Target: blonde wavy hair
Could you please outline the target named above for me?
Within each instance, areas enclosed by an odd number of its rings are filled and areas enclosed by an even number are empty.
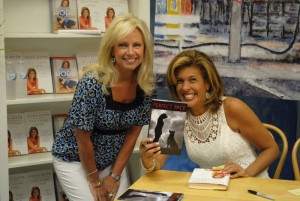
[[[91,66],[86,68],[83,73],[85,74],[91,71],[96,72],[96,76],[98,80],[102,83],[102,89],[105,94],[109,94],[107,88],[112,87],[117,83],[119,75],[112,61],[112,57],[111,53],[114,46],[118,44],[118,42],[129,34],[136,29],[140,31],[143,37],[144,43],[144,59],[140,66],[136,70],[135,72],[137,76],[137,82],[140,88],[148,95],[152,94],[155,87],[155,84],[153,72],[153,59],[154,55],[153,40],[152,36],[147,27],[146,23],[142,20],[128,13],[124,13],[119,15],[115,17],[105,33],[105,36],[101,40],[99,53],[98,58],[98,66]]]
[[[171,97],[176,100],[179,100],[179,98],[176,90],[177,80],[175,75],[178,70],[187,67],[192,67],[190,66],[198,67],[205,82],[208,83],[210,96],[206,100],[205,104],[212,113],[216,112],[222,104],[222,98],[224,94],[224,87],[221,79],[213,62],[205,53],[195,50],[187,50],[180,53],[173,58],[168,67],[166,78],[167,80],[167,85],[169,89]]]

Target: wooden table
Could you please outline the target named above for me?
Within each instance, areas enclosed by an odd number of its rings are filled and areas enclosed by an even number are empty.
[[[297,196],[287,191],[293,189],[300,188],[300,181],[255,178],[250,177],[246,178],[231,179],[229,185],[229,189],[226,191],[202,190],[196,189],[192,189],[188,188],[188,182],[191,172],[181,172],[173,171],[159,170],[145,175],[140,178],[132,185],[128,188],[146,190],[162,191],[169,192],[179,192],[184,193],[183,201],[196,201],[200,200],[211,201],[257,201],[268,201],[268,199],[253,195],[247,192],[248,189],[255,190],[264,193],[273,197],[277,201],[300,201],[300,196]]]

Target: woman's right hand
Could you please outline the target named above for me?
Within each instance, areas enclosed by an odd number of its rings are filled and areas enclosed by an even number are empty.
[[[98,188],[98,186],[96,187],[91,186],[93,185],[88,186],[90,187],[90,190],[94,199],[94,201],[109,201],[106,198],[106,191],[102,183]]]
[[[158,142],[153,142],[153,139],[151,138],[144,138],[140,143],[139,150],[141,157],[143,163],[145,167],[149,167],[152,165],[153,159],[159,155],[160,155],[161,151],[160,150],[160,146]]]

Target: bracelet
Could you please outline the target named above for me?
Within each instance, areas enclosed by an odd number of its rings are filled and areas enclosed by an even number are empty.
[[[102,185],[102,181],[100,180],[97,184],[93,185],[94,184],[89,183],[89,186],[94,188],[98,188]]]
[[[90,176],[95,173],[99,171],[98,170],[97,168],[96,170],[86,175],[88,176],[86,177]]]
[[[143,169],[144,169],[145,173],[149,173],[153,171],[155,168],[155,159],[152,160],[152,164],[150,168],[145,168],[142,162],[141,158],[140,157],[140,162]]]

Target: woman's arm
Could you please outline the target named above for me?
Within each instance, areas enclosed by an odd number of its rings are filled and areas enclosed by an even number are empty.
[[[76,139],[78,146],[80,160],[86,172],[88,182],[89,182],[90,186],[90,190],[95,200],[100,200],[104,198],[102,197],[106,197],[106,193],[104,188],[103,187],[103,183],[100,187],[101,181],[99,177],[99,173],[97,170],[93,145],[90,139],[91,133],[91,131],[85,131],[81,130],[76,127],[75,126],[75,131]]]
[[[279,149],[277,144],[272,136],[269,131],[265,128],[256,115],[245,103],[240,100],[236,98],[228,97],[224,102],[224,106],[226,118],[228,124],[233,131],[238,132],[254,146],[260,151],[255,161],[246,168],[245,170],[239,166],[235,164],[231,163],[225,167],[224,171],[235,172],[231,177],[234,178],[244,176],[255,176],[257,175],[270,166],[277,157],[279,153]]]
[[[161,169],[164,165],[168,157],[167,155],[161,154],[160,147],[159,143],[157,142],[153,143],[153,139],[151,138],[144,138],[140,143],[139,152],[140,150],[141,160],[142,164],[146,170],[149,169],[149,173],[150,172],[154,170],[158,170]],[[154,164],[154,168],[152,168],[153,166]]]

